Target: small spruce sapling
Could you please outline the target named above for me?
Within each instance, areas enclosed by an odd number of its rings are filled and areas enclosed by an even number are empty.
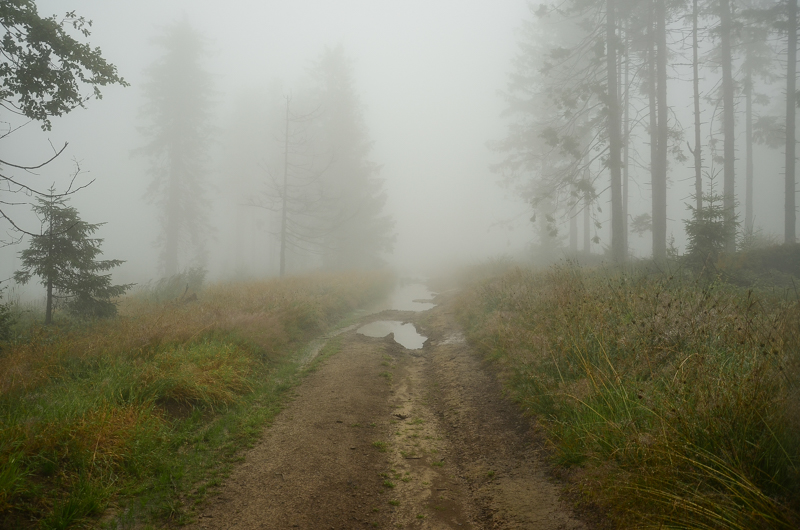
[[[41,221],[42,229],[40,235],[32,236],[29,248],[20,252],[22,267],[13,276],[19,284],[25,284],[35,275],[47,289],[45,324],[51,324],[55,300],[63,300],[69,313],[81,317],[110,317],[116,315],[116,304],[112,299],[124,294],[132,285],[111,285],[111,274],[106,272],[122,264],[121,260],[97,260],[103,239],[90,237],[105,223],[89,224],[80,219],[77,209],[67,205],[65,197],[56,195],[51,188],[50,195],[38,197],[33,209]]]
[[[684,221],[688,241],[684,261],[690,268],[703,274],[712,274],[716,272],[719,259],[726,251],[726,242],[736,234],[738,223],[735,214],[727,218],[722,196],[714,192],[714,182],[712,178],[709,193],[703,193],[703,205],[700,209],[691,205],[686,206],[692,213],[691,218]]]

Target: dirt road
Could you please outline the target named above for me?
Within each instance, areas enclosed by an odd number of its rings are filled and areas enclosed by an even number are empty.
[[[559,499],[559,486],[548,477],[531,424],[503,397],[498,383],[469,349],[452,317],[447,296],[439,296],[438,306],[423,313],[389,311],[365,318],[365,322],[386,318],[413,322],[429,339],[422,350],[406,350],[390,337],[379,339],[364,337],[352,329],[339,336],[341,351],[324,361],[298,388],[294,399],[267,430],[262,441],[245,455],[245,461],[226,481],[219,496],[210,499],[192,527],[210,529],[286,529],[416,528],[427,529],[586,529]]]

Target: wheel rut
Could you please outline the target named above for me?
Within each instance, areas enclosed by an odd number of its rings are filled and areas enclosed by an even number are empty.
[[[422,313],[389,311],[391,318],[414,322],[429,338],[421,350],[406,350],[389,336],[382,339],[368,338],[350,329],[339,336],[341,351],[326,359],[297,389],[294,397],[267,430],[259,444],[244,454],[244,460],[221,486],[220,493],[201,506],[192,528],[287,529],[415,528],[428,529],[586,529],[559,497],[559,486],[548,476],[535,426],[504,398],[498,382],[469,348],[452,317],[447,297],[438,297],[439,306]],[[383,312],[364,321],[388,317]]]

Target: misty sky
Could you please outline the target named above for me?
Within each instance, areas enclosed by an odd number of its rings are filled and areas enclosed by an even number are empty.
[[[209,38],[210,54],[207,70],[214,75],[220,128],[242,94],[264,91],[278,79],[285,94],[302,89],[309,69],[326,47],[342,44],[353,65],[357,90],[374,147],[370,159],[382,166],[389,211],[396,218],[397,244],[389,262],[405,272],[429,272],[434,265],[471,262],[502,254],[520,255],[534,239],[530,208],[510,191],[500,188],[488,165],[501,159],[485,145],[504,136],[503,102],[498,92],[505,88],[517,46],[520,22],[530,16],[525,0],[335,0],[233,0],[229,2],[178,0],[123,2],[103,0],[43,0],[36,3],[42,16],[72,10],[94,21],[90,43],[102,48],[104,56],[116,65],[131,87],[106,87],[103,101],[90,101],[85,108],[53,121],[53,130],[45,134],[33,123],[3,141],[3,157],[24,164],[39,162],[51,152],[50,145],[71,144],[65,156],[30,179],[45,188],[52,182],[63,187],[76,159],[84,172],[78,182],[97,181],[71,199],[86,222],[107,222],[100,235],[105,238],[104,257],[127,260],[115,274],[115,281],[144,282],[158,274],[156,209],[142,198],[150,181],[145,160],[131,156],[132,151],[143,144],[138,113],[143,101],[140,86],[145,68],[160,56],[150,40],[162,27],[184,17]],[[756,225],[779,234],[782,220],[781,153],[761,151],[757,169],[769,177],[759,182],[755,197]],[[673,166],[670,174],[668,234],[674,234],[679,247],[684,241],[682,220],[691,195],[692,163]],[[230,276],[228,234],[218,232],[210,246],[209,269],[214,277]],[[673,76],[669,96],[676,116],[686,127],[691,126],[689,84]],[[224,195],[226,169],[220,162],[213,168],[212,223],[234,214],[219,198]],[[641,174],[631,188],[631,214],[649,212],[649,185]],[[0,279],[8,278],[18,266],[16,255],[26,243],[0,250]],[[630,237],[633,255],[649,255],[650,235]],[[609,241],[606,224],[599,232],[601,243],[592,249],[599,252]],[[737,193],[743,192],[743,171],[737,167]],[[27,207],[14,210],[21,219]],[[599,203],[608,212],[606,196]],[[677,50],[676,36],[669,45]]]
[[[115,2],[101,0],[37,1],[40,14],[61,13],[68,8],[94,21],[90,43],[101,47],[106,58],[115,64],[132,87],[107,87],[102,101],[93,101],[68,116],[55,119],[52,132],[42,133],[34,123],[6,142],[6,147],[31,162],[49,152],[49,141],[56,145],[71,142],[67,158],[41,172],[41,181],[64,183],[74,157],[95,184],[71,199],[87,222],[108,222],[103,231],[105,257],[128,260],[116,275],[120,281],[143,281],[156,275],[156,210],[141,198],[150,179],[144,161],[129,154],[143,142],[135,127],[142,125],[137,115],[142,99],[138,86],[145,68],[159,56],[150,40],[159,27],[184,17],[208,37],[211,54],[208,69],[215,77],[220,118],[232,108],[232,98],[243,91],[263,89],[277,77],[288,94],[298,85],[326,46],[342,44],[353,62],[357,91],[365,107],[365,117],[374,146],[371,159],[382,165],[389,200],[388,207],[397,220],[398,239],[392,263],[411,272],[444,261],[474,261],[489,255],[519,252],[530,239],[525,205],[498,186],[487,165],[496,158],[486,147],[486,142],[503,135],[502,102],[496,92],[503,88],[516,44],[514,32],[527,12],[524,1],[385,1],[237,0],[226,3],[190,0]],[[18,264],[4,252],[2,275],[7,278]],[[214,273],[214,255],[208,265]]]

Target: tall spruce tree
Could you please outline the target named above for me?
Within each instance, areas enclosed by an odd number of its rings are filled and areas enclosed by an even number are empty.
[[[730,0],[718,0],[717,11],[719,19],[718,33],[720,42],[720,60],[722,72],[722,79],[721,88],[722,92],[723,130],[723,207],[725,214],[725,222],[730,226],[726,233],[728,237],[725,243],[725,250],[730,253],[735,251],[736,244],[735,182],[735,124],[733,64],[732,53],[733,24]]]
[[[334,270],[375,267],[383,264],[382,255],[391,252],[395,241],[394,220],[383,211],[387,197],[383,187],[383,180],[379,178],[380,166],[368,158],[372,147],[364,121],[362,106],[354,87],[352,66],[342,45],[325,50],[314,68],[314,96],[320,112],[318,136],[322,149],[332,160],[322,179],[326,223],[324,241],[322,247],[323,267]]]
[[[769,82],[775,75],[776,53],[768,39],[772,24],[766,24],[755,15],[771,8],[772,0],[747,0],[744,5],[739,31],[741,42],[741,67],[742,89],[745,102],[744,108],[745,118],[745,210],[743,227],[745,234],[752,235],[754,231],[754,183],[755,177],[754,144],[759,142],[758,136],[763,135],[763,123],[773,121],[775,117],[760,116],[754,107],[769,102],[769,98],[757,90],[757,80]]]
[[[167,27],[155,41],[164,54],[147,71],[147,81],[144,86],[145,102],[142,113],[149,123],[141,130],[148,142],[137,151],[148,157],[153,179],[145,197],[158,206],[162,232],[158,240],[162,271],[167,277],[177,274],[182,260],[187,256],[193,266],[203,266],[205,261],[205,241],[209,229],[206,217],[209,204],[203,193],[209,165],[209,150],[212,133],[212,90],[211,77],[202,64],[205,57],[205,41],[202,35],[184,20]]]
[[[15,281],[24,285],[34,276],[38,276],[46,289],[46,304],[45,325],[52,322],[55,300],[62,300],[70,312],[82,317],[113,317],[117,310],[113,298],[123,295],[130,285],[112,285],[109,271],[124,262],[119,260],[96,260],[101,253],[102,239],[90,237],[105,223],[89,224],[80,219],[77,209],[67,205],[65,197],[56,195],[52,188],[49,196],[38,197],[33,209],[42,222],[41,234],[31,237],[30,247],[20,253],[22,267],[14,275]]]
[[[509,126],[505,138],[490,145],[504,156],[502,161],[491,168],[507,183],[518,184],[520,193],[536,209],[549,210],[551,204],[561,205],[560,212],[572,216],[582,209],[588,216],[598,196],[598,190],[608,189],[611,195],[612,254],[615,260],[622,260],[627,255],[622,184],[623,144],[628,138],[628,128],[622,133],[623,111],[620,94],[629,102],[627,87],[619,89],[617,81],[622,70],[619,63],[628,60],[619,51],[621,44],[616,16],[621,10],[616,2],[589,3],[573,2],[551,6],[528,5],[534,20],[524,21],[518,50],[504,95]],[[584,240],[588,234],[589,218],[585,217]],[[601,180],[607,178],[610,186]]]
[[[605,34],[606,46],[606,94],[607,132],[609,140],[609,151],[606,163],[609,169],[610,175],[611,210],[611,251],[612,257],[616,262],[621,262],[627,257],[627,250],[625,244],[622,198],[621,156],[622,152],[621,121],[621,113],[619,95],[617,84],[618,70],[617,53],[619,45],[617,22],[617,6],[615,0],[606,0],[606,30]]]
[[[798,100],[796,91],[798,12],[797,0],[786,0],[787,65],[786,88],[786,133],[785,156],[785,189],[784,242],[789,245],[796,242],[796,146],[795,126],[796,122],[796,111]]]

